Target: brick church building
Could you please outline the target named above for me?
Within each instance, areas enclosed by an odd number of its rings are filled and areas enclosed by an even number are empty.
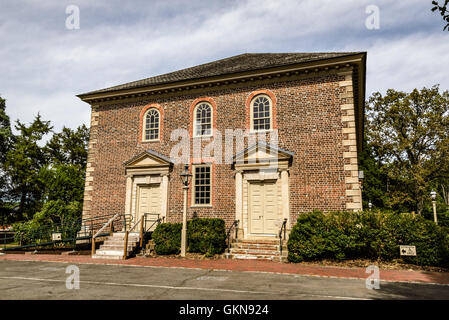
[[[115,213],[134,215],[136,221],[144,213],[157,213],[168,222],[181,222],[183,209],[183,185],[180,176],[186,162],[192,175],[188,195],[188,219],[194,216],[223,218],[229,228],[234,220],[239,220],[239,235],[245,239],[265,237],[275,238],[283,221],[287,218],[287,229],[291,229],[299,214],[316,209],[324,211],[347,210],[358,210],[362,208],[358,163],[358,154],[362,147],[365,88],[366,53],[362,52],[339,53],[279,53],[243,54],[177,71],[78,95],[80,99],[91,105],[91,130],[84,199],[83,218]]]

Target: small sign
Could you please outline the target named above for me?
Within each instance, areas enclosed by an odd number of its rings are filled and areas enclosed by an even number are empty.
[[[61,240],[62,238],[61,233],[53,233],[52,236],[52,240],[54,241]]]
[[[400,248],[400,255],[403,256],[416,256],[416,246],[409,246],[401,245]]]

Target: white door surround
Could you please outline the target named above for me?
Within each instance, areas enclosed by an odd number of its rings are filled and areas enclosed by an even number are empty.
[[[128,161],[124,163],[126,176],[126,189],[125,214],[132,216],[135,223],[143,213],[158,213],[162,217],[166,218],[168,210],[168,193],[169,173],[172,164],[168,158],[152,150],[148,150],[140,154]]]
[[[289,175],[288,170],[292,161],[293,153],[266,145],[260,150],[257,145],[247,149],[239,155],[235,157],[234,166],[235,170],[236,196],[236,206],[235,219],[240,221],[239,226],[239,239],[256,239],[277,238],[284,219],[287,219],[287,229],[290,229],[289,194]]]

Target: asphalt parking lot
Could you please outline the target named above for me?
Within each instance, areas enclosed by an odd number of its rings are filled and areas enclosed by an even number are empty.
[[[2,300],[17,299],[72,299],[95,300],[111,299],[140,300],[174,299],[201,300],[243,299],[248,300],[287,300],[328,299],[337,300],[370,299],[449,299],[449,286],[445,285],[392,282],[380,282],[380,289],[366,289],[365,280],[283,274],[235,271],[220,271],[183,268],[151,267],[144,267],[117,265],[75,264],[54,262],[22,261],[0,261],[0,288]]]

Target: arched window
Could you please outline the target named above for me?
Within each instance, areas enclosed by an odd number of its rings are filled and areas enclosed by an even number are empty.
[[[271,100],[268,96],[264,95],[257,95],[251,102],[251,129],[255,131],[259,131],[268,130],[272,129],[272,104]]]
[[[212,107],[209,103],[201,102],[195,107],[194,112],[194,136],[212,136],[212,124],[213,118],[212,111]]]
[[[160,114],[158,110],[154,108],[150,108],[146,113],[144,117],[144,125],[143,140],[146,141],[159,140],[160,132]]]

